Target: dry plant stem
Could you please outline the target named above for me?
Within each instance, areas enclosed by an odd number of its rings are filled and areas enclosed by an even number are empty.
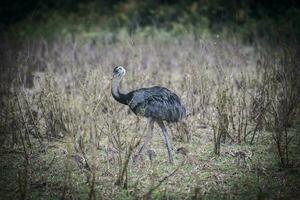
[[[18,118],[14,109],[15,106],[13,105],[10,105],[10,112],[12,113],[13,117],[13,119],[17,122],[14,125],[16,130],[18,130],[16,131],[12,131],[12,139],[10,147],[13,148],[14,148],[14,146],[18,144],[18,143],[17,131],[20,132],[21,133],[22,131],[20,127],[18,127],[19,123],[17,118]],[[12,100],[13,102],[14,105],[15,103],[16,100],[15,99]],[[15,98],[17,97],[15,96],[14,96]]]
[[[288,166],[290,162],[289,161],[289,155],[288,144],[289,146],[288,137],[288,132],[286,127],[284,127],[285,139],[285,151],[286,165]]]
[[[18,183],[20,194],[20,199],[26,199],[27,193],[28,184],[29,170],[30,160],[29,162],[29,157],[26,146],[23,135],[22,134],[21,129],[19,129],[19,133],[21,140],[21,142],[23,149],[24,156],[25,166],[24,172],[21,172],[21,170],[18,171]],[[22,176],[23,178],[23,179],[21,178]]]
[[[229,114],[229,120],[232,126],[232,129],[235,134],[237,132],[234,120],[233,109],[233,98],[231,94],[231,102],[232,102],[229,107],[229,112],[230,116]]]
[[[178,133],[179,131],[180,137],[180,141],[187,142],[187,143],[191,142],[192,137],[191,132],[188,127],[189,127],[187,123],[187,121],[181,121],[177,123],[176,122],[176,126],[175,124],[177,131]],[[170,131],[171,129],[171,125],[169,129]],[[173,135],[172,132],[171,135]]]
[[[35,132],[35,134],[36,134],[38,135],[34,135],[38,140],[41,146],[42,144],[42,137],[40,132],[38,128],[37,127],[37,122],[34,118],[32,112],[30,108],[29,101],[26,97],[26,94],[22,91],[20,90],[19,92],[22,96],[26,104],[28,113],[29,113],[30,119],[33,124]]]
[[[30,138],[29,134],[30,136],[29,128],[28,128],[26,120],[22,110],[19,97],[17,93],[16,92],[16,96],[18,105],[19,112],[21,116],[22,122],[24,124],[26,131],[25,130],[25,135],[26,141],[30,148],[31,148],[31,143]]]
[[[69,192],[70,194],[70,190],[72,186],[71,177],[71,145],[71,141],[68,141],[67,146],[67,157],[65,161],[65,174],[64,178],[63,187],[62,195],[61,199],[67,199],[67,196]]]
[[[241,128],[243,121],[242,121],[243,119],[241,117],[242,113],[241,115],[242,110],[241,109],[241,104],[240,99],[239,97],[238,104],[238,110],[239,108],[238,114],[239,118],[238,116],[238,124],[237,139],[237,143],[240,144],[241,142],[241,132],[242,126]]]
[[[253,120],[255,124],[255,127],[254,127],[252,136],[250,141],[250,145],[253,145],[255,136],[256,136],[257,132],[260,133],[262,128],[263,128],[264,124],[262,124],[266,121],[265,118],[267,109],[269,108],[270,102],[266,102],[266,95],[265,88],[259,88],[258,91],[258,97],[255,97],[254,95],[252,102],[254,108],[252,108],[254,113],[253,114]],[[250,130],[249,135],[251,132]],[[265,85],[264,87],[266,87]]]
[[[217,126],[213,124],[212,127],[213,127],[214,141],[214,152],[216,155],[220,155],[220,151],[221,139],[221,134],[219,130],[220,130]]]
[[[97,123],[93,122],[93,125],[89,125],[91,126],[90,131],[91,131],[92,153],[92,158],[91,177],[90,186],[89,199],[92,200],[96,200],[95,184],[96,174],[96,137],[95,139],[96,131],[96,124]]]
[[[175,175],[176,172],[185,164],[186,160],[186,159],[182,161],[181,164],[179,164],[175,170],[166,176],[164,177],[160,180],[159,180],[158,184],[151,188],[143,197],[143,199],[147,199],[145,200],[151,199],[151,196],[154,191],[161,186],[162,182],[163,183],[169,178],[174,175]]]
[[[258,129],[259,126],[263,126],[262,125],[265,113],[266,108],[267,110],[268,105],[268,103],[265,107],[264,105],[263,111],[262,109],[256,118],[258,120],[255,123],[255,128],[254,128],[250,143],[252,145],[253,145],[254,139],[257,133]]]
[[[221,88],[221,86],[220,85],[217,91],[217,97],[215,105],[216,115],[216,119],[211,119],[212,129],[213,127],[214,141],[214,152],[216,155],[220,155],[220,152],[221,142],[225,143],[227,134],[229,136],[230,136],[228,132],[229,121],[228,119],[227,110],[228,104],[227,93],[227,89]]]
[[[122,184],[121,182],[123,178],[122,176],[123,172],[123,162],[122,153],[124,150],[124,146],[120,136],[119,130],[116,130],[116,132],[114,136],[113,137],[113,144],[115,148],[116,148],[118,152],[118,157],[117,155],[118,161],[119,171],[118,175],[119,173],[119,177],[118,180],[120,180],[115,183],[117,184]]]
[[[293,123],[293,119],[297,110],[299,105],[298,102],[300,97],[300,93],[299,80],[297,76],[298,72],[294,65],[289,68],[286,66],[281,66],[278,68],[274,67],[274,71],[270,74],[277,78],[278,82],[272,83],[271,88],[274,90],[271,90],[273,96],[271,99],[270,109],[269,113],[271,117],[271,123],[273,131],[273,138],[276,144],[278,154],[282,167],[287,167],[290,165],[289,154],[289,150],[288,146],[290,142],[289,143],[288,127]]]
[[[0,130],[1,137],[2,135],[0,142],[1,147],[4,147],[4,145],[8,137],[6,136],[8,135],[6,131],[7,130],[9,130],[7,123],[8,125],[9,109],[10,108],[4,107],[6,108],[2,108],[0,112],[0,116],[4,115],[4,117],[0,117],[0,121],[1,125]]]
[[[85,160],[86,168],[90,173],[91,169],[89,162],[90,163],[86,155],[85,151],[83,147],[84,146],[80,144],[82,143],[80,143],[78,151],[80,152],[84,159]]]
[[[130,142],[129,145],[130,146],[126,149],[125,160],[123,164],[123,168],[115,184],[120,186],[123,185],[123,188],[126,189],[127,189],[128,185],[128,173],[127,175],[129,160],[130,162],[130,158],[136,148],[140,143],[141,139],[138,139],[136,142],[136,137],[133,137]],[[125,177],[125,182],[124,179],[124,175]]]

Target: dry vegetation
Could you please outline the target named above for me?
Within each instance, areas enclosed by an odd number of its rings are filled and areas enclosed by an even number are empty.
[[[246,46],[237,40],[213,39],[199,39],[190,34],[175,38],[159,32],[151,36],[144,36],[141,32],[131,36],[121,30],[118,34],[107,34],[93,38],[83,35],[51,41],[42,40],[13,45],[13,41],[3,41],[3,67],[1,78],[1,173],[0,190],[2,199],[101,199],[157,199],[225,199],[296,198],[299,193],[299,130],[298,106],[299,98],[299,52],[297,46],[285,45],[269,48],[256,40],[256,46]],[[188,116],[184,123],[170,126],[175,155],[175,165],[168,164],[166,151],[160,137],[158,126],[150,148],[141,159],[134,163],[132,158],[145,130],[146,119],[137,117],[126,107],[113,100],[110,93],[110,81],[112,69],[116,65],[125,65],[128,71],[122,86],[124,91],[157,85],[168,87],[180,95],[188,110]]]

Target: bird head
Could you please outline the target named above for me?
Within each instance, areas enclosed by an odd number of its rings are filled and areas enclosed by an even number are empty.
[[[113,77],[111,78],[122,78],[126,73],[126,69],[125,71],[124,67],[120,66],[116,66],[113,70]]]

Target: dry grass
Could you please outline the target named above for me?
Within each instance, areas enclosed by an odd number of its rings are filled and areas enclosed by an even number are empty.
[[[81,35],[54,41],[39,40],[22,44],[19,48],[7,45],[4,65],[14,64],[15,68],[3,70],[1,86],[2,97],[1,124],[2,167],[1,194],[4,198],[96,199],[100,198],[109,199],[139,198],[182,199],[186,198],[231,199],[281,198],[298,195],[294,190],[300,185],[289,173],[279,171],[276,162],[276,147],[280,148],[278,152],[284,166],[293,166],[292,169],[299,173],[299,151],[293,147],[300,145],[295,124],[299,95],[299,90],[297,48],[279,48],[271,53],[257,41],[257,47],[245,46],[236,40],[211,39],[205,40],[196,39],[188,34],[180,38],[168,37],[158,33],[152,37],[146,37],[140,34],[130,36],[122,31],[115,35],[91,39]],[[174,166],[168,164],[166,151],[158,133],[151,142],[151,147],[157,155],[151,163],[146,154],[136,165],[132,163],[131,158],[142,137],[146,123],[145,119],[137,117],[124,106],[114,101],[110,93],[110,80],[112,68],[116,65],[124,65],[128,71],[122,86],[122,91],[130,91],[137,88],[157,85],[166,86],[180,95],[188,110],[188,117],[183,125],[170,125],[175,150],[181,146],[188,150],[188,155],[176,154]],[[280,120],[278,108],[285,102],[289,102],[288,119],[279,129],[276,125],[276,121]],[[284,95],[285,101],[278,99],[285,87],[290,89]],[[280,79],[276,79],[276,72],[281,72]],[[276,132],[274,142],[271,134]],[[156,126],[155,133],[160,131]]]

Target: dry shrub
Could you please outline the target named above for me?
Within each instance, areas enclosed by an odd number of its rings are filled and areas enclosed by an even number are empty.
[[[254,47],[244,47],[241,42],[218,39],[201,40],[190,33],[180,38],[161,38],[157,36],[129,35],[124,31],[111,37],[88,39],[74,35],[69,41],[60,39],[49,42],[43,40],[28,43],[19,49],[19,56],[15,64],[19,70],[7,72],[7,76],[12,76],[13,81],[1,86],[1,94],[3,94],[0,124],[2,148],[19,148],[24,152],[38,141],[39,145],[45,148],[54,141],[61,142],[62,146],[67,145],[63,142],[68,139],[68,151],[69,156],[65,164],[66,171],[70,171],[69,159],[75,154],[83,157],[85,172],[90,186],[89,197],[94,200],[97,196],[97,184],[113,189],[102,193],[108,195],[115,192],[114,187],[96,178],[101,174],[108,174],[116,185],[130,189],[130,181],[135,182],[140,180],[135,176],[129,177],[131,170],[130,159],[140,141],[145,123],[126,108],[113,100],[110,93],[110,79],[112,67],[116,65],[124,65],[128,71],[122,85],[122,91],[126,92],[143,87],[158,85],[170,88],[180,96],[187,107],[188,115],[187,119],[172,130],[177,143],[182,142],[194,142],[199,138],[202,142],[214,142],[214,153],[220,154],[221,142],[241,144],[259,142],[259,136],[267,135],[263,130],[267,129],[272,130],[281,163],[285,166],[289,165],[290,128],[293,124],[299,100],[298,63],[295,54],[283,52],[286,56],[280,61],[276,60],[276,55],[270,54],[263,49],[256,52]],[[20,186],[21,196],[26,196],[26,182],[20,176]],[[67,172],[65,185],[72,181]],[[199,190],[195,189],[195,196],[200,197]],[[67,197],[68,187],[62,196]],[[147,176],[146,172],[140,176]],[[204,131],[212,134],[203,134]]]
[[[229,103],[228,92],[228,87],[219,85],[217,90],[216,93],[216,102],[215,100],[214,105],[215,111],[214,118],[211,119],[211,125],[213,129],[214,143],[214,152],[216,155],[220,155],[220,150],[221,142],[225,143],[227,135],[228,137],[229,135],[229,124],[228,107]]]
[[[286,167],[290,165],[289,152],[289,147],[292,140],[295,135],[291,133],[290,129],[293,125],[299,108],[300,93],[299,70],[299,63],[296,62],[296,56],[295,52],[291,52],[286,49],[284,49],[282,56],[274,65],[271,65],[269,74],[270,78],[269,82],[270,94],[269,104],[268,111],[268,119],[267,123],[272,130],[273,136],[276,146],[279,159],[282,166]]]

